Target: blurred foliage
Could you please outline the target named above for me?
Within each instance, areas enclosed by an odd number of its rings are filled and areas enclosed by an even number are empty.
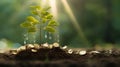
[[[119,9],[120,4],[120,0],[67,0],[74,13],[76,18],[79,22],[79,24],[82,28],[83,32],[87,39],[90,43],[90,44],[94,44],[92,45],[89,46],[93,46],[96,44],[110,43],[115,44],[120,44],[120,25],[120,7]],[[23,34],[24,30],[19,27],[19,24],[25,20],[25,17],[29,15],[30,14],[29,9],[29,7],[32,3],[33,5],[35,1],[31,0],[0,0],[0,35],[0,39],[2,39],[4,38],[9,40],[10,41],[17,43],[17,42],[22,44],[23,42]],[[71,19],[69,17],[66,12],[63,8],[64,8],[63,4],[59,1],[57,2],[58,16],[58,20],[60,23],[59,29],[60,37],[60,43],[63,44],[67,45],[72,44],[70,45],[76,47],[80,46],[84,46],[81,41],[82,41],[81,37],[79,37],[77,31],[72,23]]]

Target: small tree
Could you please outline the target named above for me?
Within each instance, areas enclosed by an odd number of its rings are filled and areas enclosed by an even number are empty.
[[[56,30],[57,25],[58,27],[58,23],[54,20],[53,16],[49,11],[50,7],[43,8],[39,6],[32,6],[31,9],[31,13],[32,15],[27,17],[25,21],[19,25],[23,28],[25,28],[28,34],[31,33],[36,33],[38,30],[40,33],[39,32],[40,36],[40,42],[42,39],[41,38],[42,34],[41,36],[42,31],[45,31],[50,33],[54,33]]]

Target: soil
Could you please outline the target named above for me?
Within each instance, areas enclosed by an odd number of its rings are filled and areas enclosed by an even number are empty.
[[[42,47],[42,46],[38,48],[33,47],[29,48],[28,49],[25,45],[26,49],[21,48],[20,50],[16,49],[18,50],[10,50],[6,52],[2,53],[0,53],[0,67],[120,67],[120,50],[116,49],[108,50],[101,50],[97,51],[99,50],[90,49],[75,51],[71,51],[71,52],[70,54],[69,49],[63,49],[60,47],[52,47],[54,48]],[[84,53],[80,54],[80,51],[84,51]]]

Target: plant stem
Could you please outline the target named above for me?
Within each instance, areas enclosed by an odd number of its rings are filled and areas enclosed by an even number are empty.
[[[42,35],[42,25],[40,23],[40,43],[41,45]]]

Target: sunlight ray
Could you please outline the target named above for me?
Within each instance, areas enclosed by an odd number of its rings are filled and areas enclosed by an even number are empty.
[[[54,16],[56,20],[57,18],[57,13],[58,15],[57,11],[58,13],[57,9],[56,0],[49,0],[49,3],[51,7],[51,12]]]
[[[69,3],[68,5],[67,0],[61,0],[61,3],[62,1],[64,8],[65,6],[65,9],[70,17],[72,21],[72,23],[76,29],[79,35],[83,41],[84,44],[88,44],[88,41],[85,36],[79,24],[77,23],[79,23],[75,17],[70,7],[69,8]]]

